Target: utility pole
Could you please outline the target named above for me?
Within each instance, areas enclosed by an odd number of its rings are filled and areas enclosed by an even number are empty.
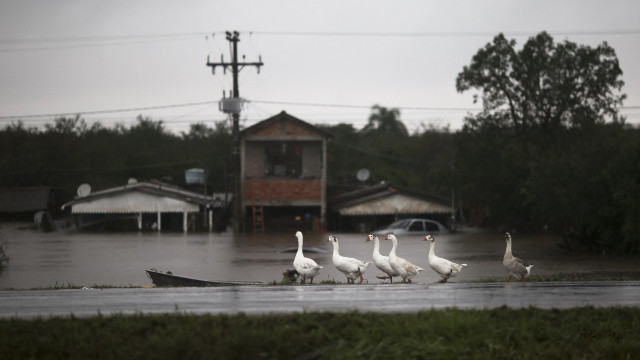
[[[210,62],[208,57],[206,65],[212,67],[212,73],[215,74],[216,67],[222,67],[225,74],[227,69],[231,71],[233,78],[233,91],[231,99],[223,99],[221,103],[221,111],[232,114],[232,155],[233,177],[233,229],[236,233],[244,230],[244,222],[241,209],[242,204],[241,193],[240,143],[239,132],[239,122],[241,107],[241,101],[239,93],[238,78],[240,70],[246,66],[256,66],[258,74],[263,63],[260,56],[258,62],[238,62],[238,55],[237,48],[239,40],[239,32],[235,31],[232,32],[226,31],[226,40],[232,44],[231,62],[225,62],[221,54],[221,61],[216,63]]]

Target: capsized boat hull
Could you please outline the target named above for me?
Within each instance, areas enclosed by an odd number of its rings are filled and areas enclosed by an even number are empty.
[[[155,269],[147,269],[146,271],[147,275],[152,281],[155,286],[160,287],[205,287],[228,286],[251,285],[259,285],[263,282],[245,281],[208,280],[204,280],[180,276],[169,273],[165,273],[158,271]]]

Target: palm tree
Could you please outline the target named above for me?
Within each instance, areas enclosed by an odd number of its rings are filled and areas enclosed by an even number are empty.
[[[380,134],[382,133],[402,137],[410,136],[406,127],[399,119],[400,117],[400,110],[395,108],[391,109],[377,105],[372,106],[372,112],[369,118],[368,123],[362,130],[362,133],[367,134],[371,134],[375,133]]]

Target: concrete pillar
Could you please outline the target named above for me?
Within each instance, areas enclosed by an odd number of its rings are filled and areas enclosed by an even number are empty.
[[[138,230],[141,231],[142,229],[142,213],[138,213],[137,220]]]
[[[157,229],[159,233],[161,230],[161,212],[158,212],[157,215]]]
[[[188,231],[188,215],[187,211],[184,211],[183,214],[183,230],[186,234]]]
[[[209,232],[212,232],[213,224],[213,209],[209,209]]]

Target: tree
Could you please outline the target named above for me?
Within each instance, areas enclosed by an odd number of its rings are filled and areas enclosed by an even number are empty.
[[[577,45],[566,41],[557,45],[550,36],[543,32],[528,41],[520,51],[515,50],[515,41],[509,41],[501,34],[479,51],[457,77],[457,89],[462,92],[472,88],[481,90],[484,108],[481,113],[466,119],[465,127],[456,137],[456,180],[466,204],[486,214],[488,224],[505,226],[526,231],[547,230],[562,236],[567,247],[609,253],[640,253],[637,219],[640,209],[638,180],[640,176],[640,132],[624,127],[624,120],[618,117],[618,107],[626,96],[618,93],[624,84],[615,51],[605,43],[595,48]]]
[[[79,115],[74,116],[76,117],[70,118],[61,117],[54,120],[54,125],[46,124],[45,125],[46,132],[59,134],[66,135],[83,135],[98,130],[102,127],[100,123],[94,123],[90,128],[86,123],[86,121]]]
[[[606,42],[594,48],[565,41],[557,44],[548,33],[543,32],[528,40],[520,51],[516,51],[516,40],[507,40],[503,34],[497,35],[493,41],[480,50],[473,56],[471,65],[465,66],[456,81],[456,87],[459,93],[475,88],[482,92],[484,115],[491,113],[494,120],[497,113],[503,113],[502,119],[506,119],[519,132],[523,132],[532,127],[539,127],[549,132],[560,127],[579,127],[608,120],[619,121],[617,106],[621,105],[626,95],[617,93],[625,83],[621,79],[622,73],[614,50]],[[471,126],[480,124],[469,122]],[[477,101],[476,94],[473,101]]]
[[[210,128],[204,123],[196,123],[190,125],[190,129],[188,133],[182,132],[183,139],[188,140],[200,140],[208,138],[214,134],[214,130]]]
[[[382,107],[378,105],[374,105],[372,108],[372,112],[369,118],[368,123],[361,131],[363,134],[380,133],[389,134],[394,136],[405,137],[409,136],[407,128],[400,120],[400,111],[397,109],[387,109],[386,107]]]

